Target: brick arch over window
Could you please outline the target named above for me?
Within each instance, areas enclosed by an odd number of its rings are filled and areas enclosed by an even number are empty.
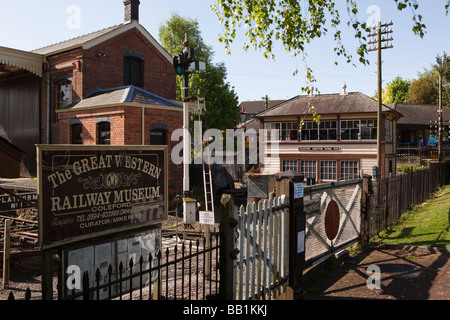
[[[82,133],[83,127],[82,122],[81,120],[77,118],[72,118],[74,119],[70,119],[69,123],[70,127],[70,143],[73,144],[83,144]]]
[[[96,118],[97,138],[97,144],[102,144],[107,145],[111,144],[111,141],[110,118],[106,116],[107,117],[102,117]]]
[[[133,85],[139,87],[144,87],[144,65],[145,57],[141,54],[134,52],[129,51],[125,51],[124,54],[124,85]]]

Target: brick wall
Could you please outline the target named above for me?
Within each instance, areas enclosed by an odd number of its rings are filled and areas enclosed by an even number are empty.
[[[137,29],[132,29],[92,48],[83,52],[83,96],[98,88],[109,88],[123,86],[124,52],[134,52],[144,57],[144,70],[143,89],[168,99],[176,99],[176,75],[172,63],[163,56]]]
[[[141,145],[142,137],[142,124],[141,120],[142,108],[138,106],[118,106],[114,107],[110,107],[82,110],[75,110],[60,112],[58,113],[59,123],[58,135],[59,139],[56,143],[63,144],[71,144],[71,132],[70,123],[71,119],[77,119],[81,121],[83,127],[82,132],[83,144],[90,145],[96,144],[97,131],[96,118],[109,117],[111,128],[111,145]],[[168,125],[168,130],[167,134],[169,169],[169,184],[174,184],[181,195],[182,189],[182,182],[183,170],[182,165],[175,165],[171,160],[171,154],[172,150],[179,142],[171,142],[171,136],[174,130],[182,128],[183,118],[183,114],[182,109],[175,109],[145,108],[144,141],[144,145],[150,145],[150,123],[158,123]]]
[[[49,63],[48,68],[50,72],[50,98],[51,110],[55,109],[56,101],[56,85],[53,81],[64,74],[72,77],[73,91],[72,100],[77,101],[100,87],[104,89],[123,86],[124,52],[134,52],[144,57],[143,70],[144,77],[143,82],[145,90],[171,100],[176,100],[176,75],[171,62],[166,59],[137,29],[132,29],[126,32],[101,43],[87,50],[76,49],[46,57]],[[46,143],[47,131],[47,80],[42,82],[41,115],[41,143]],[[51,143],[59,143],[60,123],[53,121],[56,116],[52,110],[51,132]],[[77,70],[72,66],[61,69],[55,67],[77,61],[81,61],[81,69]]]

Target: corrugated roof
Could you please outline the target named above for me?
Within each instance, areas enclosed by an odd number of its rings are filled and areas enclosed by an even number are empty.
[[[97,31],[84,35],[71,39],[47,46],[42,48],[36,49],[31,52],[44,55],[50,54],[54,52],[58,52],[75,47],[83,45],[85,43],[95,39],[108,33],[120,28],[126,24],[120,24]]]
[[[88,49],[119,34],[135,28],[139,30],[156,48],[168,61],[172,63],[172,58],[170,55],[154,37],[137,21],[130,21],[132,22],[127,22],[107,28],[84,35],[54,44],[38,49],[33,50],[32,52],[43,55],[50,55],[81,47],[84,49]]]
[[[142,105],[168,107],[179,108],[183,109],[182,105],[139,88],[132,85],[126,86],[107,89],[98,89],[88,95],[83,99],[64,108],[66,110],[70,110],[82,108],[88,108],[105,106],[126,104],[127,103],[134,103]]]
[[[371,98],[359,92],[354,92],[346,94],[331,94],[307,95],[297,96],[286,101],[256,115],[256,117],[285,116],[290,116],[308,114],[312,114],[312,110],[308,110],[310,106],[314,106],[316,113],[321,115],[330,114],[368,113],[376,113],[378,110],[378,102]],[[383,104],[382,109],[383,112],[392,112],[401,118],[402,114],[394,110]]]

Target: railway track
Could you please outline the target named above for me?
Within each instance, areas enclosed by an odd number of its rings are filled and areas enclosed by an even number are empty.
[[[18,218],[7,216],[0,215],[0,230],[1,240],[3,243],[4,235],[4,230],[5,220],[11,220],[11,234],[10,234],[12,242],[17,242],[21,244],[32,245],[36,245],[38,240],[38,222],[36,221]]]

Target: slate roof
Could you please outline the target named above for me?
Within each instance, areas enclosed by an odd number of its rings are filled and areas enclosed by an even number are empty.
[[[132,85],[125,86],[107,89],[98,89],[91,93],[81,100],[70,105],[64,108],[66,110],[70,109],[70,110],[82,108],[86,108],[133,103],[143,105],[167,107],[180,108],[184,107],[180,104],[159,96]]]
[[[259,118],[274,116],[294,116],[306,114],[312,114],[312,112],[308,109],[310,105],[314,106],[316,112],[321,115],[332,114],[344,114],[367,113],[376,113],[378,110],[378,102],[371,98],[359,92],[352,92],[347,94],[333,94],[305,95],[297,96],[286,101],[256,115]],[[389,112],[394,113],[397,117],[402,117],[402,114],[392,109],[385,105],[382,105],[382,112]]]
[[[403,125],[420,125],[429,126],[431,121],[437,121],[438,117],[438,112],[439,107],[435,105],[415,104],[405,104],[396,103],[388,105],[395,110],[403,114],[404,118],[400,119],[396,124]],[[443,119],[450,122],[450,107],[443,106]]]
[[[241,102],[241,106],[243,106],[245,110],[248,114],[257,114],[265,110],[265,108],[264,101],[260,100],[262,101],[247,101]],[[272,108],[272,107],[281,103],[285,101],[286,100],[269,100],[268,103],[268,108]]]

